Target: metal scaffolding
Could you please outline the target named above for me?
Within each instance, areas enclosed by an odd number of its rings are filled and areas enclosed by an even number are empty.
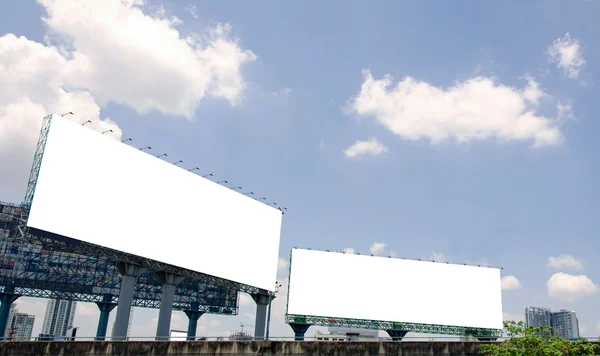
[[[493,329],[440,325],[409,323],[371,320],[351,319],[329,317],[313,316],[286,314],[285,319],[287,324],[293,324],[323,326],[332,326],[350,328],[372,329],[379,330],[399,330],[411,332],[465,336],[482,337],[493,338],[502,336],[503,330]]]
[[[55,251],[39,243],[35,244],[36,239],[25,239],[21,237],[23,206],[14,204],[0,202],[0,292],[8,285],[13,285],[15,294],[24,296],[48,298],[56,298],[86,302],[102,302],[105,295],[110,295],[113,303],[117,302],[120,289],[121,277],[115,262],[74,252]],[[192,303],[199,303],[199,311],[216,314],[238,315],[238,291],[216,287],[191,278],[186,278],[175,291],[174,310],[187,310],[192,308]],[[159,308],[163,283],[153,271],[146,271],[139,277],[135,291],[133,305],[138,307]]]
[[[35,231],[27,227],[26,223],[36,187],[40,168],[52,119],[52,114],[44,117],[29,178],[25,197],[20,214],[20,222],[17,233],[22,237],[21,241],[27,241],[33,245],[40,245],[49,250],[78,255],[91,256],[108,261],[126,263],[140,266],[151,270],[183,276],[190,280],[197,281],[222,289],[245,292],[251,294],[257,294],[274,295],[274,292],[267,291],[259,288],[213,276],[199,272],[185,269],[154,260],[80,241],[68,241],[60,236],[53,236],[42,231]]]

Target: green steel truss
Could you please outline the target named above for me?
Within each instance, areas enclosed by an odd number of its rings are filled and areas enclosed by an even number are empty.
[[[317,316],[313,316],[286,314],[285,319],[287,324],[292,324],[290,323],[320,326],[332,326],[350,328],[372,329],[379,330],[401,330],[411,332],[438,334],[461,336],[486,337],[486,338],[501,337],[503,333],[503,329],[474,328],[455,326],[438,325],[398,322],[369,320],[338,318]]]

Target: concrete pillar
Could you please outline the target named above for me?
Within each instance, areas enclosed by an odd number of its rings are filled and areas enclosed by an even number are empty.
[[[187,340],[195,340],[196,336],[197,324],[198,320],[204,313],[203,311],[199,311],[199,303],[193,302],[190,309],[183,312],[188,316],[189,320],[188,328],[187,333]]]
[[[295,334],[295,341],[304,341],[304,336],[307,330],[309,329],[310,325],[308,324],[303,324],[289,323],[290,326],[293,330]]]
[[[21,296],[14,293],[14,285],[10,284],[10,285],[5,286],[4,291],[0,293],[0,340],[3,340],[5,335],[6,327],[8,320],[12,303],[17,300]]]
[[[267,313],[267,308],[273,298],[273,297],[267,294],[255,293],[250,295],[255,302],[257,308],[256,310],[255,325],[254,327],[255,331],[254,340],[263,340],[265,336],[265,329]]]
[[[170,336],[170,326],[173,303],[176,287],[176,285],[182,282],[185,278],[185,277],[163,272],[156,273],[163,283],[161,297],[161,302],[157,326],[156,336],[156,340],[169,340]]]
[[[401,341],[404,336],[408,333],[408,331],[398,330],[386,330],[386,331],[393,341]]]
[[[95,340],[101,341],[105,340],[108,323],[110,312],[118,305],[112,302],[112,295],[108,294],[104,294],[102,302],[96,302],[96,303],[100,311],[100,315],[98,323],[97,332]]]
[[[140,266],[127,263],[119,263],[118,267],[122,277],[121,285],[116,316],[112,334],[112,340],[126,340],[127,335],[129,320],[134,293],[136,282],[137,284],[137,279],[146,269]]]

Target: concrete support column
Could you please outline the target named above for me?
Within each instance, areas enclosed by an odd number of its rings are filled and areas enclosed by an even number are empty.
[[[108,323],[110,312],[118,305],[112,302],[112,295],[106,294],[101,302],[96,302],[97,305],[100,311],[100,315],[98,323],[97,332],[95,340],[101,341],[105,340]]]
[[[17,300],[21,296],[14,293],[14,285],[10,284],[10,285],[5,286],[4,291],[0,293],[0,340],[3,340],[5,335],[6,327],[8,320],[12,303]]]
[[[290,326],[293,330],[295,334],[295,341],[304,341],[304,335],[311,325],[307,324],[303,324],[289,323]]]
[[[267,313],[267,308],[273,298],[271,295],[267,294],[260,293],[250,294],[250,295],[255,302],[257,308],[256,310],[255,325],[254,327],[255,331],[254,340],[263,340],[265,336],[265,329]]]
[[[393,341],[401,341],[404,336],[408,333],[408,331],[398,330],[386,330],[386,331]]]
[[[199,310],[199,303],[193,302],[189,310],[184,311],[189,319],[187,334],[187,340],[195,340],[196,336],[197,325],[198,319],[205,313]]]
[[[161,297],[161,303],[159,313],[156,336],[156,340],[169,340],[170,336],[170,327],[171,317],[176,286],[183,281],[185,277],[163,272],[156,273],[163,283]]]
[[[134,292],[137,279],[146,269],[140,266],[127,263],[119,263],[118,267],[122,277],[120,292],[119,296],[117,312],[112,334],[112,340],[125,340],[127,336],[128,327]]]

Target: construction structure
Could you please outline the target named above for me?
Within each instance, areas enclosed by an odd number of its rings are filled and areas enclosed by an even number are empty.
[[[131,306],[160,308],[156,339],[169,339],[171,310],[183,310],[189,318],[188,339],[195,339],[197,320],[205,313],[237,315],[239,291],[249,293],[257,304],[257,316],[255,338],[264,338],[267,309],[274,297],[275,283],[282,212],[230,189],[196,179],[201,178],[129,146],[87,129],[56,115],[44,117],[23,204],[1,204],[0,236],[0,332],[4,330],[12,302],[21,296],[39,297],[96,303],[101,311],[96,339],[105,340],[109,312],[118,305],[112,340],[123,340],[127,336]],[[110,170],[113,174],[113,182],[121,182],[123,177],[148,176],[148,169],[156,170],[159,177],[172,176],[174,186],[180,186],[176,180],[184,181],[194,189],[199,185],[208,189],[208,193],[229,197],[235,193],[233,205],[216,209],[204,190],[201,195],[208,207],[202,213],[210,215],[205,221],[217,220],[213,214],[230,215],[236,208],[244,218],[250,209],[261,210],[270,219],[269,230],[264,235],[268,240],[263,244],[238,233],[224,232],[225,236],[252,241],[256,248],[269,251],[254,268],[239,269],[227,260],[213,261],[202,258],[232,252],[221,249],[186,249],[185,242],[203,243],[229,247],[232,243],[218,238],[219,231],[191,238],[195,231],[191,225],[180,224],[178,233],[174,221],[182,216],[181,203],[169,204],[163,201],[171,198],[188,199],[185,195],[164,192],[149,204],[143,197],[149,191],[139,191],[140,181],[134,182],[127,190],[118,192],[118,200],[105,191],[94,199],[88,194],[81,204],[72,203],[88,188],[76,191],[60,183],[66,177],[89,182],[96,177],[94,164],[104,171],[104,180]],[[155,231],[175,233],[168,239],[181,238],[181,244],[163,245],[158,240],[148,243]],[[255,225],[236,224],[251,232],[266,225],[264,219],[255,215],[245,218]],[[129,163],[139,161],[135,169],[123,172],[120,166],[113,164],[126,155]],[[90,166],[81,168],[79,157],[67,157],[66,151],[77,154],[78,148],[86,153]],[[163,216],[163,220],[135,214],[135,207],[143,210],[149,206],[155,210],[154,215]],[[110,215],[119,199],[125,199],[129,205]],[[185,212],[192,219],[198,219],[197,210]],[[174,206],[177,210],[158,210],[165,206]],[[106,206],[105,196],[110,196],[111,206]],[[238,252],[244,254],[249,250],[243,246]],[[115,248],[114,244],[123,244],[123,249]],[[107,234],[102,225],[112,228]],[[64,164],[70,160],[72,164],[65,169]],[[192,209],[200,204],[194,200]]]
[[[463,336],[473,336],[481,340],[491,340],[502,336],[503,328],[500,274],[500,269],[425,261],[311,250],[295,248],[291,250],[286,321],[295,332],[296,340],[303,340],[305,333],[311,325],[380,330],[386,331],[393,340],[400,340],[409,332]],[[319,272],[331,266],[341,271],[333,278]],[[377,303],[365,302],[371,299]]]

